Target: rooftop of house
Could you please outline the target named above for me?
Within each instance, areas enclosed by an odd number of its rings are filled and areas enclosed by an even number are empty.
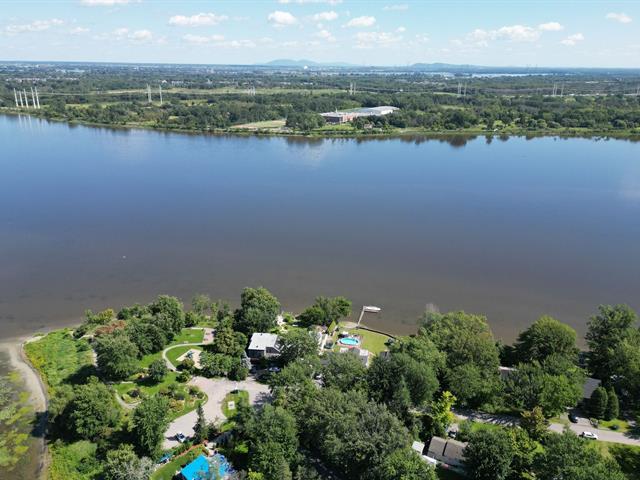
[[[590,398],[594,391],[600,386],[601,382],[600,380],[591,377],[587,377],[583,386],[583,398]]]
[[[277,334],[265,333],[254,333],[251,338],[250,344],[248,348],[250,350],[264,351],[268,348],[278,348],[278,342],[279,338]]]

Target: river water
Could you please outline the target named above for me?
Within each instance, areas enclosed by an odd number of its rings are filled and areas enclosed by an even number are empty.
[[[428,303],[444,311],[457,309],[486,314],[496,335],[508,341],[543,313],[550,314],[584,332],[586,321],[600,303],[624,302],[640,308],[640,142],[545,138],[477,139],[448,141],[407,139],[357,140],[338,139],[320,140],[202,136],[70,126],[24,117],[0,117],[0,340],[79,321],[85,308],[99,309],[149,301],[159,293],[175,294],[186,300],[200,291],[237,303],[242,287],[264,285],[276,294],[286,310],[299,311],[318,295],[344,295],[353,300],[355,309],[366,303],[382,306],[382,314],[366,317],[367,324],[400,333],[414,332],[416,320]]]

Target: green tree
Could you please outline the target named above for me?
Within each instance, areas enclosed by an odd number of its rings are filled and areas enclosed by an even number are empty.
[[[356,355],[349,353],[340,353],[334,352],[326,355],[326,362],[322,371],[323,379],[323,383],[326,388],[336,388],[344,392],[353,389],[362,389],[366,387],[366,383],[367,369]]]
[[[547,432],[548,424],[541,407],[536,406],[531,410],[523,411],[521,414],[520,425],[533,440],[541,441]]]
[[[592,317],[589,322],[586,337],[590,351],[588,357],[589,368],[595,377],[608,382],[611,376],[619,373],[615,359],[616,352],[625,339],[633,332],[633,326],[637,323],[638,319],[636,312],[626,305],[600,305],[598,314]]]
[[[212,307],[214,303],[208,295],[204,294],[196,294],[191,301],[192,310],[201,317],[204,317],[211,314]]]
[[[285,366],[278,374],[271,376],[269,383],[270,388],[275,404],[295,413],[299,412],[303,405],[317,392],[317,387],[312,378],[321,370],[318,358],[307,358],[294,361]]]
[[[302,329],[292,329],[280,336],[280,355],[279,359],[281,363],[285,365],[297,359],[317,355],[318,351],[318,343],[313,332]]]
[[[253,470],[263,473],[266,480],[278,480],[291,477],[289,466],[296,456],[298,442],[296,421],[292,414],[282,408],[266,405],[249,423],[246,427],[246,434],[249,446],[249,467]]]
[[[472,434],[469,442],[464,452],[465,463],[469,474],[472,479],[479,480],[504,480],[511,474],[511,464],[515,454],[513,441],[508,431],[504,429],[493,429],[477,432]]]
[[[185,317],[183,305],[178,298],[166,295],[160,295],[149,306],[149,310],[154,316],[166,319],[166,324],[172,334],[174,335],[178,334],[185,325]]]
[[[133,319],[129,321],[126,327],[126,332],[130,339],[138,347],[138,355],[145,355],[161,351],[167,343],[167,336],[161,327],[146,319]]]
[[[436,480],[437,478],[434,468],[429,465],[417,454],[411,450],[407,449],[400,449],[391,453],[383,462],[375,472],[373,478],[381,480],[395,479],[400,480]]]
[[[136,371],[137,367],[137,357],[139,352],[136,346],[123,331],[115,331],[114,333],[99,337],[96,343],[95,348],[97,355],[97,366],[100,373],[109,379],[116,380],[121,380],[125,379]]]
[[[227,375],[235,363],[234,358],[227,355],[215,353],[210,353],[206,351],[203,351],[200,356],[200,372],[204,375],[208,377],[224,376]]]
[[[350,316],[352,303],[344,297],[326,297],[320,296],[315,299],[314,304],[301,313],[298,318],[303,324],[308,326],[315,325],[328,326],[342,318]]]
[[[197,406],[197,419],[193,429],[194,431],[194,443],[200,443],[207,439],[208,435],[208,427],[204,413],[202,402],[199,402]]]
[[[245,335],[240,332],[234,332],[231,319],[225,319],[219,323],[212,346],[212,350],[214,353],[218,353],[235,357],[241,356],[247,344],[247,339]]]
[[[452,411],[452,408],[456,401],[456,397],[449,391],[443,391],[439,400],[433,401],[429,409],[429,414],[431,417],[433,422],[436,426],[437,432],[445,432],[455,420],[455,416]]]
[[[132,416],[132,426],[131,433],[139,453],[154,458],[159,454],[163,438],[164,433],[168,427],[169,423],[168,419],[169,407],[167,399],[159,395],[145,398],[135,409]]]
[[[607,406],[604,418],[607,420],[611,420],[615,419],[619,417],[619,402],[618,397],[614,390],[610,389],[607,393]]]
[[[75,388],[73,398],[67,405],[69,426],[79,438],[93,440],[107,436],[110,429],[116,426],[120,418],[120,409],[108,387],[91,376],[88,383]]]
[[[608,395],[606,389],[602,387],[597,387],[593,392],[590,398],[589,405],[590,415],[595,418],[600,419],[604,419],[606,415],[608,402]]]
[[[508,431],[511,438],[513,449],[513,457],[510,466],[510,471],[509,478],[513,480],[528,479],[532,478],[531,473],[536,453],[538,449],[538,445],[534,440],[530,438],[526,431],[521,428],[509,428]]]
[[[581,439],[568,429],[562,434],[549,434],[546,440],[544,449],[536,457],[534,464],[534,472],[538,480],[555,480],[559,479],[576,480],[624,480],[624,476],[614,461],[605,459],[597,450],[592,448],[585,440]]]
[[[576,332],[573,328],[549,316],[542,316],[527,329],[519,335],[518,340],[515,346],[516,350],[516,354],[520,362],[525,363],[536,361],[542,362],[551,355],[559,355],[575,361],[577,360]]]
[[[148,371],[148,375],[151,380],[155,383],[160,383],[165,378],[168,373],[168,368],[164,359],[160,358],[153,361],[150,365]]]
[[[236,312],[237,329],[249,336],[256,332],[267,332],[276,327],[276,318],[280,310],[280,304],[276,298],[266,289],[262,287],[256,288],[251,288],[247,287],[242,291],[240,308]]]
[[[103,473],[104,480],[148,480],[154,470],[154,463],[147,457],[140,458],[136,455],[132,446],[128,444],[122,444],[116,449],[109,450],[106,455]]]

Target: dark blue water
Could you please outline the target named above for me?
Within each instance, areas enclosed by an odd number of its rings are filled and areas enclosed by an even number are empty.
[[[275,292],[287,310],[298,311],[319,295],[347,295],[358,309],[364,303],[382,306],[382,315],[366,318],[367,323],[400,333],[412,331],[427,302],[444,310],[459,309],[486,314],[498,336],[509,339],[543,313],[551,314],[583,331],[587,319],[600,303],[625,302],[640,308],[640,143],[546,138],[486,142],[486,138],[457,142],[401,140],[315,140],[194,136],[143,131],[120,131],[53,124],[24,117],[0,117],[0,338],[6,338],[76,321],[86,308],[98,309],[148,301],[158,293],[172,293],[187,300],[198,291],[236,302],[243,286],[263,285]]]

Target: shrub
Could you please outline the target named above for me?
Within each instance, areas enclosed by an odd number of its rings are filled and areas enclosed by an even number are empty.
[[[185,383],[189,381],[191,379],[191,375],[188,371],[184,370],[177,375],[176,380],[181,383]]]

